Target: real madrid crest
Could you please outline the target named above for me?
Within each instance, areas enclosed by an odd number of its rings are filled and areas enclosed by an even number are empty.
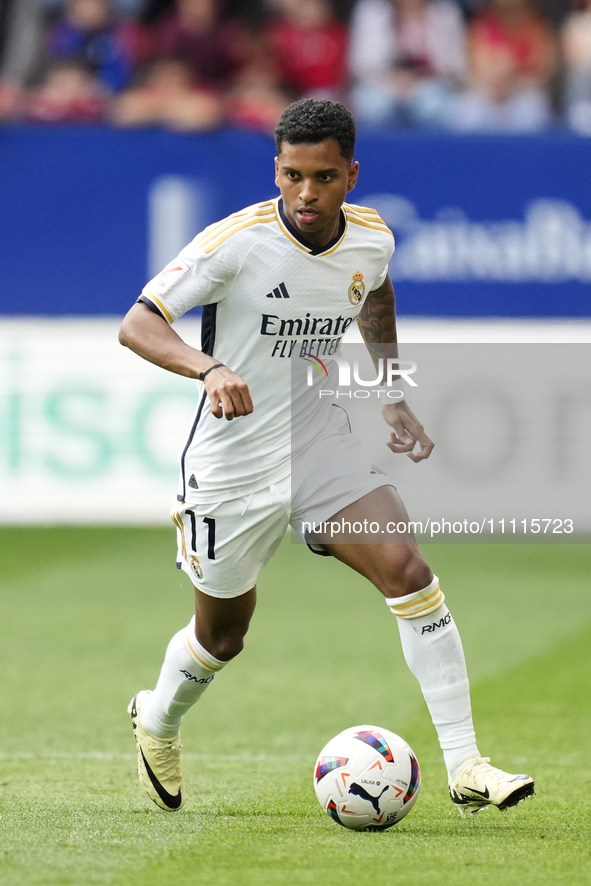
[[[203,573],[199,559],[195,555],[191,555],[191,564],[190,562],[191,569],[197,579],[203,579]]]
[[[361,301],[365,293],[365,284],[363,280],[363,275],[359,270],[353,274],[353,281],[350,286],[348,292],[349,301],[354,305],[358,305]]]

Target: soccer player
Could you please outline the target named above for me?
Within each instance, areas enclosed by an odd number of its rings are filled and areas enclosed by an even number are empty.
[[[301,356],[334,354],[346,329],[355,318],[375,362],[396,343],[394,290],[387,271],[394,247],[392,234],[374,210],[344,202],[356,184],[359,166],[354,160],[355,126],[350,112],[339,103],[306,99],[287,107],[276,127],[275,181],[281,197],[251,206],[205,229],[144,290],[121,324],[120,341],[142,357],[170,371],[199,380],[203,386],[191,429],[181,457],[180,486],[172,516],[178,533],[177,566],[189,574],[195,589],[195,617],[170,640],[155,690],[141,690],[128,705],[137,742],[139,778],[150,798],[164,810],[179,810],[185,800],[180,754],[181,719],[230,660],[240,653],[255,605],[257,575],[277,549],[288,525],[327,520],[407,522],[405,507],[385,476],[375,471],[346,426],[343,409],[326,409],[303,455],[310,468],[292,476],[290,439],[292,363]],[[420,684],[443,750],[452,801],[463,815],[490,804],[505,809],[535,792],[531,777],[504,773],[479,755],[472,721],[468,679],[461,641],[438,582],[412,536],[401,543],[377,544],[324,539],[321,548],[370,580],[383,595],[398,624],[405,659]],[[383,406],[383,417],[391,429],[390,448],[419,462],[429,456],[434,446],[404,400]],[[171,327],[175,320],[198,304],[203,306],[201,351],[187,345]]]

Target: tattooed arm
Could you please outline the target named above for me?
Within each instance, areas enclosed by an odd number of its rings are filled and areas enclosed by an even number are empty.
[[[379,358],[384,358],[384,366],[387,358],[398,358],[398,352],[395,307],[395,295],[393,285],[388,274],[381,287],[369,293],[357,318],[357,324],[377,370]],[[383,406],[382,412],[385,420],[393,429],[388,447],[394,452],[405,453],[416,463],[428,457],[435,445],[425,433],[423,427],[403,400]],[[415,454],[414,447],[418,441],[419,449]]]
[[[381,287],[369,293],[357,318],[358,325],[376,368],[380,357],[398,357],[395,309],[395,295],[393,286],[389,274]],[[386,347],[380,347],[383,343]]]

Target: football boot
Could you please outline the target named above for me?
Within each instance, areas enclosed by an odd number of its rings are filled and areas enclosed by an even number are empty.
[[[512,775],[490,765],[489,759],[474,755],[469,758],[454,773],[449,786],[450,798],[463,817],[468,813],[474,814],[488,805],[496,806],[500,810],[504,810],[534,795],[534,781],[530,776],[523,774]]]
[[[168,811],[177,811],[184,805],[185,795],[180,757],[181,745],[180,734],[170,739],[162,739],[154,737],[143,728],[140,721],[141,705],[145,703],[150,692],[145,690],[138,693],[131,701],[127,709],[133,726],[137,746],[138,772],[140,783],[152,801],[162,809]]]

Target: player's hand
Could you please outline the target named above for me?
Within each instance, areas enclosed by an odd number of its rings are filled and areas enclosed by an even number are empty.
[[[253,412],[253,404],[247,384],[241,377],[225,366],[220,366],[208,374],[204,381],[205,390],[209,398],[212,414],[220,420],[224,416],[229,422],[236,417],[247,415]]]
[[[391,440],[386,444],[391,451],[397,453],[405,453],[415,463],[428,458],[435,445],[426,434],[423,427],[405,402],[400,402],[384,406],[382,412],[385,420],[392,428]],[[419,448],[418,452],[413,451],[418,442]]]

